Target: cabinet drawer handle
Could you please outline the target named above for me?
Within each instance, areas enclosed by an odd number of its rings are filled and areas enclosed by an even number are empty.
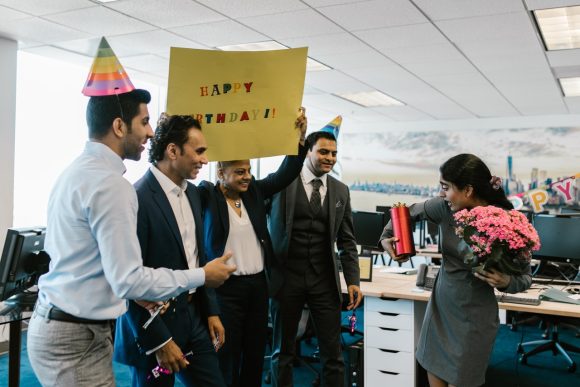
[[[383,349],[379,348],[380,351],[390,353],[398,353],[401,351],[391,350]]]
[[[379,314],[386,316],[398,316],[401,314],[395,313],[383,312],[379,312]]]
[[[380,327],[378,327],[382,330],[391,331],[398,331],[399,329],[390,328]]]
[[[399,299],[400,298],[396,298],[381,296],[380,298],[381,300],[392,301],[398,301]]]
[[[384,374],[395,375],[399,375],[399,373],[392,372],[380,370],[378,371]]]

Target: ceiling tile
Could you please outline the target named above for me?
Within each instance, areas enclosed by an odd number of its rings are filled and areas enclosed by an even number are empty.
[[[88,70],[92,64],[93,58],[82,55],[66,50],[60,49],[52,46],[48,46],[44,46],[34,47],[23,49],[23,51],[42,56],[47,57],[61,61],[78,65],[87,69]]]
[[[264,15],[239,19],[239,22],[253,28],[274,39],[293,38],[298,37],[318,35],[323,35],[331,33],[338,33],[343,32],[342,28],[313,10],[308,9],[269,15]]]
[[[309,47],[308,55],[314,58],[319,55],[325,55],[343,53],[354,53],[368,50],[369,46],[360,40],[347,33],[341,33],[337,34],[333,34],[317,36],[295,38],[283,39],[279,39],[279,42],[289,47],[295,48],[300,47]]]
[[[96,38],[71,40],[60,42],[56,42],[52,45],[59,48],[76,53],[92,58],[96,55],[99,45],[101,37],[94,37]],[[128,56],[140,54],[141,52],[128,47],[113,44],[109,41],[113,50],[118,57],[123,56]]]
[[[17,11],[6,7],[0,6],[0,22],[3,22],[15,20],[28,18],[32,17],[29,14]]]
[[[424,61],[426,62],[409,63],[405,64],[405,67],[408,71],[421,78],[431,76],[462,74],[474,73],[478,71],[472,64],[465,59],[458,59],[460,60]]]
[[[423,23],[404,26],[382,28],[358,31],[353,33],[370,44],[383,50],[394,48],[431,45],[448,43],[447,38],[440,33],[439,30],[429,23]]]
[[[463,55],[458,51],[456,47],[449,43],[443,43],[445,44],[440,44],[424,46],[402,47],[390,49],[379,49],[395,62],[405,65],[409,63],[426,63],[440,61],[460,61],[465,59]]]
[[[580,113],[580,97],[565,97],[564,100],[568,109],[571,113],[576,113],[576,114]]]
[[[250,1],[244,0],[196,0],[208,7],[232,18],[238,18],[252,16],[272,14],[303,9],[307,8],[308,6],[297,0],[254,0]]]
[[[368,0],[303,0],[304,2],[305,3],[315,8],[320,7],[332,5],[348,4],[356,2],[363,2]]]
[[[343,73],[333,70],[328,71],[324,71],[306,72],[306,79],[305,83],[320,90],[330,93],[355,92],[362,91],[369,91],[370,87],[362,83]]]
[[[320,12],[348,30],[352,31],[393,26],[424,23],[428,21],[418,9],[407,0],[374,0],[319,8]]]
[[[84,8],[95,6],[95,4],[87,0],[0,0],[0,4],[35,16],[40,16]]]
[[[381,107],[371,108],[371,110],[379,112],[387,116],[395,121],[416,121],[431,120],[433,117],[412,107],[408,106],[394,106],[390,107]]]
[[[106,38],[115,51],[119,46],[139,53],[148,53],[159,54],[167,58],[169,57],[170,48],[175,47],[207,49],[207,47],[164,30],[156,30],[130,34],[113,36]]]
[[[226,17],[202,5],[189,0],[124,0],[126,1],[112,2],[106,6],[130,16],[162,28],[166,28],[218,21],[227,19]]]
[[[30,40],[45,43],[49,43],[73,39],[85,38],[89,36],[88,34],[42,19],[36,17],[4,22],[0,25],[0,35],[12,38],[15,40]]]
[[[563,50],[551,51],[546,52],[547,57],[551,66],[553,67],[576,66],[580,65],[580,49],[571,49],[567,50]]]
[[[509,116],[514,115],[518,115],[518,113],[503,95],[487,80],[480,73],[472,73],[470,74],[458,74],[434,77],[426,77],[424,80],[457,103],[476,115],[480,117]]]
[[[513,39],[513,38],[520,39],[524,38],[532,40],[537,39],[535,30],[529,16],[525,11],[520,12],[459,19],[438,21],[436,24],[447,37],[453,42],[479,41],[492,40]]]
[[[166,59],[155,55],[151,55],[140,55],[129,57],[125,57],[119,58],[120,62],[121,62],[130,74],[130,69],[137,69],[137,70],[149,73],[156,74],[163,77],[167,77],[169,69],[169,61]]]
[[[426,13],[431,20],[437,20],[454,19],[514,12],[525,11],[524,7],[521,0],[487,0],[483,1],[479,0],[414,0],[415,4]]]
[[[64,25],[99,36],[104,34],[107,35],[124,34],[150,30],[156,29],[155,27],[109,9],[104,7],[97,6],[89,8],[45,16],[45,18],[60,24]]]
[[[342,53],[319,55],[313,58],[322,63],[335,69],[348,69],[365,67],[377,67],[395,65],[393,62],[377,51],[368,48],[363,51],[357,51],[355,55],[351,53]]]
[[[193,41],[204,44],[209,47],[216,47],[221,46],[264,41],[270,39],[263,35],[232,20],[194,25],[172,28],[168,30]]]

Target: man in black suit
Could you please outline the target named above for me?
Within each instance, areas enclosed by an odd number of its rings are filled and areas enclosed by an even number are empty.
[[[349,294],[349,309],[357,308],[363,298],[359,286],[359,271],[357,250],[354,236],[349,191],[348,187],[328,174],[336,162],[337,149],[335,137],[331,133],[321,131],[310,134],[306,141],[308,148],[305,164],[299,177],[284,190],[273,197],[269,212],[269,228],[278,265],[273,266],[272,278],[278,278],[278,282],[272,286],[272,313],[274,328],[274,347],[272,359],[273,386],[292,386],[292,368],[295,355],[295,340],[299,321],[305,304],[309,307],[318,338],[323,372],[322,382],[324,386],[339,387],[344,385],[344,364],[340,340],[341,308],[342,297],[337,259],[340,259]],[[338,248],[338,258],[335,252],[335,241]]]
[[[202,166],[208,162],[205,154],[207,146],[198,121],[188,116],[164,116],[160,121],[154,137],[151,141],[150,156],[151,168],[135,185],[139,202],[137,231],[145,266],[170,268],[176,270],[199,267],[199,276],[205,276],[205,284],[210,286],[215,272],[227,271],[229,276],[237,267],[225,265],[231,254],[227,254],[206,264],[200,198],[196,187],[185,179],[195,179]],[[118,319],[115,346],[115,360],[131,366],[133,386],[173,386],[176,375],[186,386],[225,386],[219,367],[216,351],[225,339],[225,332],[219,317],[219,311],[214,290],[204,286],[182,294],[172,300],[164,314],[157,316],[147,328],[142,328],[150,316],[148,311],[135,302],[130,302],[128,313]],[[160,373],[157,378],[151,371],[158,365],[169,370],[170,374]],[[193,356],[185,355],[192,350]]]

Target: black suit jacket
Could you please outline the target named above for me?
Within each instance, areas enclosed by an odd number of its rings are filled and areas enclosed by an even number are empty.
[[[276,172],[269,174],[265,179],[257,180],[252,177],[248,190],[240,195],[246,209],[256,235],[262,246],[264,252],[266,272],[269,285],[277,281],[272,276],[272,267],[276,264],[271,240],[267,226],[265,201],[286,187],[299,175],[303,164],[307,149],[300,145],[298,155],[286,157]],[[208,261],[223,255],[229,233],[229,214],[226,200],[219,186],[203,180],[199,185],[200,194],[203,208],[206,253],[207,251]]]
[[[327,199],[329,206],[329,221],[328,230],[330,238],[329,250],[332,254],[334,272],[339,295],[342,296],[337,259],[340,259],[343,272],[347,285],[360,285],[360,273],[356,243],[354,236],[349,190],[347,186],[328,174],[327,181]],[[273,277],[279,279],[277,283],[273,284],[271,295],[275,297],[282,287],[285,276],[285,268],[292,232],[298,184],[303,184],[300,175],[284,190],[274,196],[268,208],[269,229],[272,239],[277,264],[273,266],[273,271],[281,271],[277,273],[272,273]],[[338,256],[334,247],[335,241],[338,249]]]
[[[147,172],[135,185],[139,203],[137,232],[142,252],[144,266],[157,268],[162,267],[178,270],[188,269],[184,246],[175,216],[165,193],[151,171]],[[142,326],[150,316],[149,312],[130,300],[128,312],[117,320],[115,344],[115,360],[125,364],[137,366],[146,366],[145,352],[162,344],[172,337],[176,344],[182,348],[190,340],[191,328],[187,314],[188,303],[187,298],[188,292],[184,292],[175,300],[164,314],[156,317],[145,331]],[[207,262],[204,245],[202,214],[200,197],[196,186],[188,182],[186,194],[194,216],[196,232],[196,239],[200,268]],[[202,308],[201,315],[205,317],[220,314],[214,289],[198,287],[195,296]]]

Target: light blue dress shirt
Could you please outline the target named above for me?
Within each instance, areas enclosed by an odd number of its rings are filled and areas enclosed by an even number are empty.
[[[204,270],[190,270],[176,271],[164,268],[154,269],[143,266],[140,247],[136,232],[138,204],[136,193],[132,185],[122,176],[126,170],[121,158],[106,145],[95,142],[87,142],[84,151],[59,177],[50,195],[48,207],[48,220],[45,244],[45,249],[51,258],[49,272],[39,279],[39,301],[53,305],[74,316],[97,320],[115,319],[127,311],[126,299],[147,300],[164,300],[203,285],[205,281]]]

